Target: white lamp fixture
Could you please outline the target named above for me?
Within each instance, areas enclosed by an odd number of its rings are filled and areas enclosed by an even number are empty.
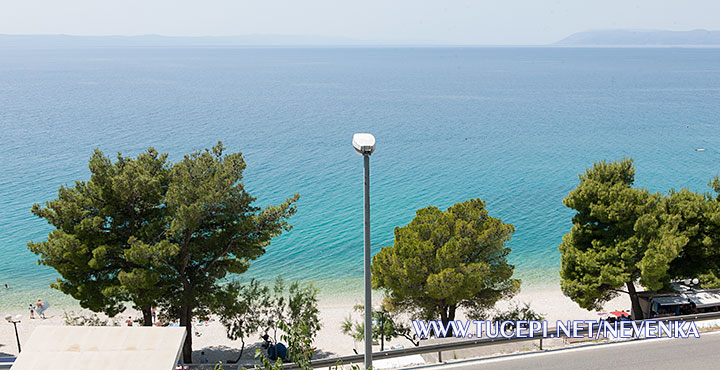
[[[374,152],[375,148],[375,139],[373,135],[368,133],[355,133],[353,137],[352,143],[354,148],[359,154],[364,155],[370,155]]]

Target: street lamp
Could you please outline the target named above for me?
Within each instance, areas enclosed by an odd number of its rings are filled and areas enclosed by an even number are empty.
[[[357,153],[363,156],[364,162],[364,274],[365,296],[365,303],[364,307],[365,313],[365,331],[364,336],[365,340],[364,364],[366,369],[372,369],[372,309],[370,272],[371,266],[370,237],[370,197],[369,158],[375,149],[375,140],[374,136],[368,133],[357,133],[353,135],[352,144]]]
[[[23,315],[16,315],[13,319],[12,315],[6,315],[5,318],[8,322],[13,324],[14,326],[16,336],[18,351],[19,354],[21,351],[21,347],[17,328],[17,324],[21,322],[22,316]]]

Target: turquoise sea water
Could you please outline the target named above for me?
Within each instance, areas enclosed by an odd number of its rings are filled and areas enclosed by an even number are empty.
[[[517,227],[510,245],[517,273],[527,284],[554,284],[558,281],[559,243],[570,227],[571,213],[560,200],[577,184],[577,175],[595,161],[630,156],[636,160],[637,184],[658,192],[681,187],[705,191],[708,180],[720,172],[720,49],[424,48],[180,48],[79,50],[3,50],[0,54],[0,283],[14,287],[0,293],[0,305],[41,295],[58,297],[46,287],[56,277],[52,269],[36,265],[36,258],[24,245],[30,240],[44,240],[50,227],[29,213],[32,204],[53,199],[60,185],[88,177],[87,161],[93,149],[133,156],[151,146],[179,161],[183,154],[223,141],[231,150],[244,152],[247,163],[245,184],[261,205],[278,203],[298,191],[302,195],[292,231],[276,239],[247,275],[272,280],[279,272],[291,279],[315,280],[326,294],[361,291],[362,263],[362,159],[351,150],[353,132],[371,132],[377,137],[377,150],[371,159],[373,252],[392,243],[392,228],[410,222],[416,209],[431,205],[443,208],[476,196],[487,201],[490,213]]]

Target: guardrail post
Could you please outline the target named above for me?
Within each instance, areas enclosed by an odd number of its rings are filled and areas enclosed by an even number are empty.
[[[539,350],[541,350],[542,352],[543,348],[543,339],[544,338],[540,337],[539,342]]]
[[[442,351],[438,351],[438,362],[441,363],[443,362],[442,357]]]

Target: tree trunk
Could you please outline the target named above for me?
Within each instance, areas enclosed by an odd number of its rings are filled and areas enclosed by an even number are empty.
[[[193,334],[192,329],[192,310],[191,306],[187,305],[182,305],[180,312],[180,326],[185,327],[186,331],[186,335],[185,340],[183,346],[183,363],[187,364],[192,363],[192,338]]]
[[[449,321],[453,321],[455,320],[456,310],[456,305],[450,305],[448,308],[448,323]],[[451,326],[449,331],[448,332],[448,337],[450,337],[454,336],[453,330],[453,327]]]
[[[448,338],[453,336],[453,330],[452,326],[448,327],[448,323],[455,318],[455,312],[456,308],[453,304],[449,306],[443,306],[440,311],[441,321],[444,327],[448,328],[446,336]]]
[[[143,326],[151,326],[153,325],[152,320],[152,305],[148,305],[144,307],[142,307],[143,321]]]
[[[240,353],[235,363],[239,363],[241,361],[244,351],[245,344],[244,339],[245,338],[241,337],[241,346]]]
[[[627,282],[626,284],[631,301],[631,308],[632,306],[631,313],[633,320],[642,320],[644,317],[640,304],[638,295],[633,283],[634,282]]]

